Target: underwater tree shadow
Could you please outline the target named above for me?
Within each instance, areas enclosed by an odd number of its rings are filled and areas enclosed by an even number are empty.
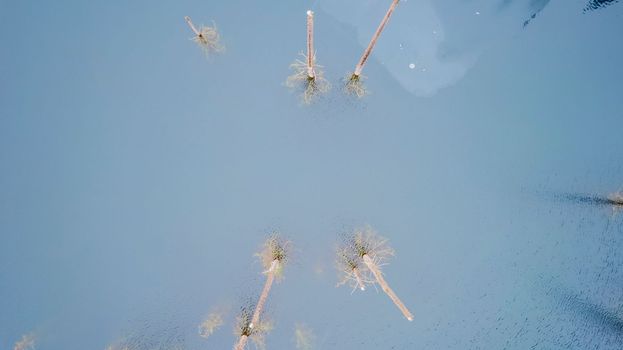
[[[603,329],[607,329],[616,334],[623,335],[623,305],[621,305],[615,310],[609,309],[601,305],[589,301],[575,293],[567,292],[562,292],[562,296],[564,299],[563,304],[565,305],[571,310],[576,312],[583,317],[584,320],[596,325]]]
[[[591,194],[577,193],[551,193],[546,196],[552,198],[556,201],[562,202],[566,202],[578,205],[586,205],[596,207],[611,209],[611,214],[608,219],[604,232],[608,232],[611,228],[611,224],[619,221],[618,217],[620,218],[619,214],[623,212],[623,192],[619,191],[608,196],[604,196]],[[618,232],[623,234],[623,225],[615,225],[615,228],[618,227]]]
[[[590,0],[587,4],[585,8],[584,7],[583,12],[586,12],[595,10],[603,8],[614,4],[619,2],[619,0]]]
[[[566,193],[562,194],[556,195],[557,199],[561,200],[568,201],[578,204],[589,204],[601,206],[623,206],[623,200],[614,196],[610,197],[604,197],[596,195],[585,194],[577,193]]]
[[[582,12],[585,13],[596,10],[601,9],[619,2],[619,0],[589,0]],[[529,18],[524,21],[523,26],[524,28],[549,4],[550,0],[534,0],[532,5],[534,9],[532,14]]]

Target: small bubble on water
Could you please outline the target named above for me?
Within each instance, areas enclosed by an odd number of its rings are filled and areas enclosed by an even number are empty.
[[[415,64],[414,63],[410,63],[409,66],[410,69],[414,69],[415,68]]]

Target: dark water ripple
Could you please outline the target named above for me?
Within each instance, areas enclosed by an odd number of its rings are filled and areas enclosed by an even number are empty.
[[[619,0],[590,0],[584,9],[584,12],[592,11],[595,10],[609,6],[619,2]]]

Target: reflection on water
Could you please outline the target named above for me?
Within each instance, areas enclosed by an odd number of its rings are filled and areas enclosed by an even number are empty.
[[[451,56],[443,45],[446,40],[447,27],[442,16],[448,14],[438,12],[433,1],[426,0],[422,1],[402,2],[392,16],[375,49],[372,58],[381,62],[397,81],[407,90],[417,95],[428,96],[435,94],[439,89],[449,86],[461,79],[466,72],[474,63],[478,53],[471,50],[465,51],[453,50]],[[362,2],[354,0],[338,1],[322,0],[318,2],[324,11],[339,21],[352,26],[356,31],[356,40],[361,47],[365,48],[388,7],[390,2],[376,1]],[[462,21],[474,17],[476,9],[470,9],[467,13],[467,6],[460,4],[452,13],[463,12]],[[358,57],[353,54],[352,61],[353,67]]]
[[[294,331],[295,335],[295,339],[296,349],[303,350],[311,350],[315,348],[314,344],[315,340],[315,336],[312,329],[306,325],[297,323]]]
[[[14,350],[35,350],[35,339],[36,341],[35,334],[31,333],[23,336],[20,340],[16,342],[14,346]]]
[[[203,338],[209,338],[216,330],[222,326],[224,322],[223,319],[223,312],[219,311],[215,311],[208,314],[208,315],[203,322],[199,325],[198,329],[199,335]]]
[[[186,341],[188,330],[187,325],[180,323],[176,317],[168,317],[164,319],[151,316],[139,322],[128,331],[126,335],[119,340],[108,346],[105,350],[181,350],[186,349]]]
[[[454,85],[469,71],[483,51],[487,49],[492,43],[510,38],[518,32],[522,23],[525,28],[550,4],[550,0],[505,0],[495,3],[483,0],[462,2],[422,0],[423,1],[402,1],[392,17],[373,54],[373,58],[379,61],[405,89],[419,96],[432,96],[440,89]],[[358,45],[365,47],[386,9],[388,2],[380,1],[363,2],[354,0],[333,1],[329,0],[319,0],[322,9],[339,21],[352,26],[356,31]],[[619,0],[592,0],[585,8],[590,10],[613,4]],[[581,12],[581,6],[576,11]]]

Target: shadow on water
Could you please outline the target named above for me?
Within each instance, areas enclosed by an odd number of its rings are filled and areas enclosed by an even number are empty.
[[[604,234],[611,232],[623,234],[623,192],[620,191],[607,196],[597,194],[575,193],[568,193],[552,191],[536,191],[537,198],[547,202],[551,201],[556,203],[555,205],[561,212],[567,212],[572,209],[566,206],[571,205],[577,207],[590,207],[602,210],[604,214],[608,213],[607,219],[603,230]]]
[[[523,27],[525,27],[549,4],[550,0],[531,0],[530,3],[531,11],[532,13],[530,17],[523,22]],[[583,10],[584,13],[607,7],[614,4],[619,2],[619,0],[590,0],[586,5]],[[504,5],[511,1],[505,0]]]
[[[565,307],[576,314],[589,323],[599,327],[600,329],[612,331],[614,334],[623,335],[623,305],[619,305],[617,310],[609,309],[601,305],[595,304],[576,294],[566,292],[562,292],[562,306]]]
[[[530,22],[532,20],[547,6],[550,1],[551,0],[531,0],[530,5],[532,10],[532,14],[528,19],[524,21],[523,26],[524,27],[526,27]]]
[[[595,10],[600,9],[619,2],[619,0],[590,0],[587,4],[583,11],[584,12],[592,11]]]
[[[590,194],[574,193],[552,193],[553,199],[564,202],[569,202],[577,204],[586,204],[600,206],[604,206],[623,207],[623,199],[620,194],[616,194],[611,196],[602,196]]]

